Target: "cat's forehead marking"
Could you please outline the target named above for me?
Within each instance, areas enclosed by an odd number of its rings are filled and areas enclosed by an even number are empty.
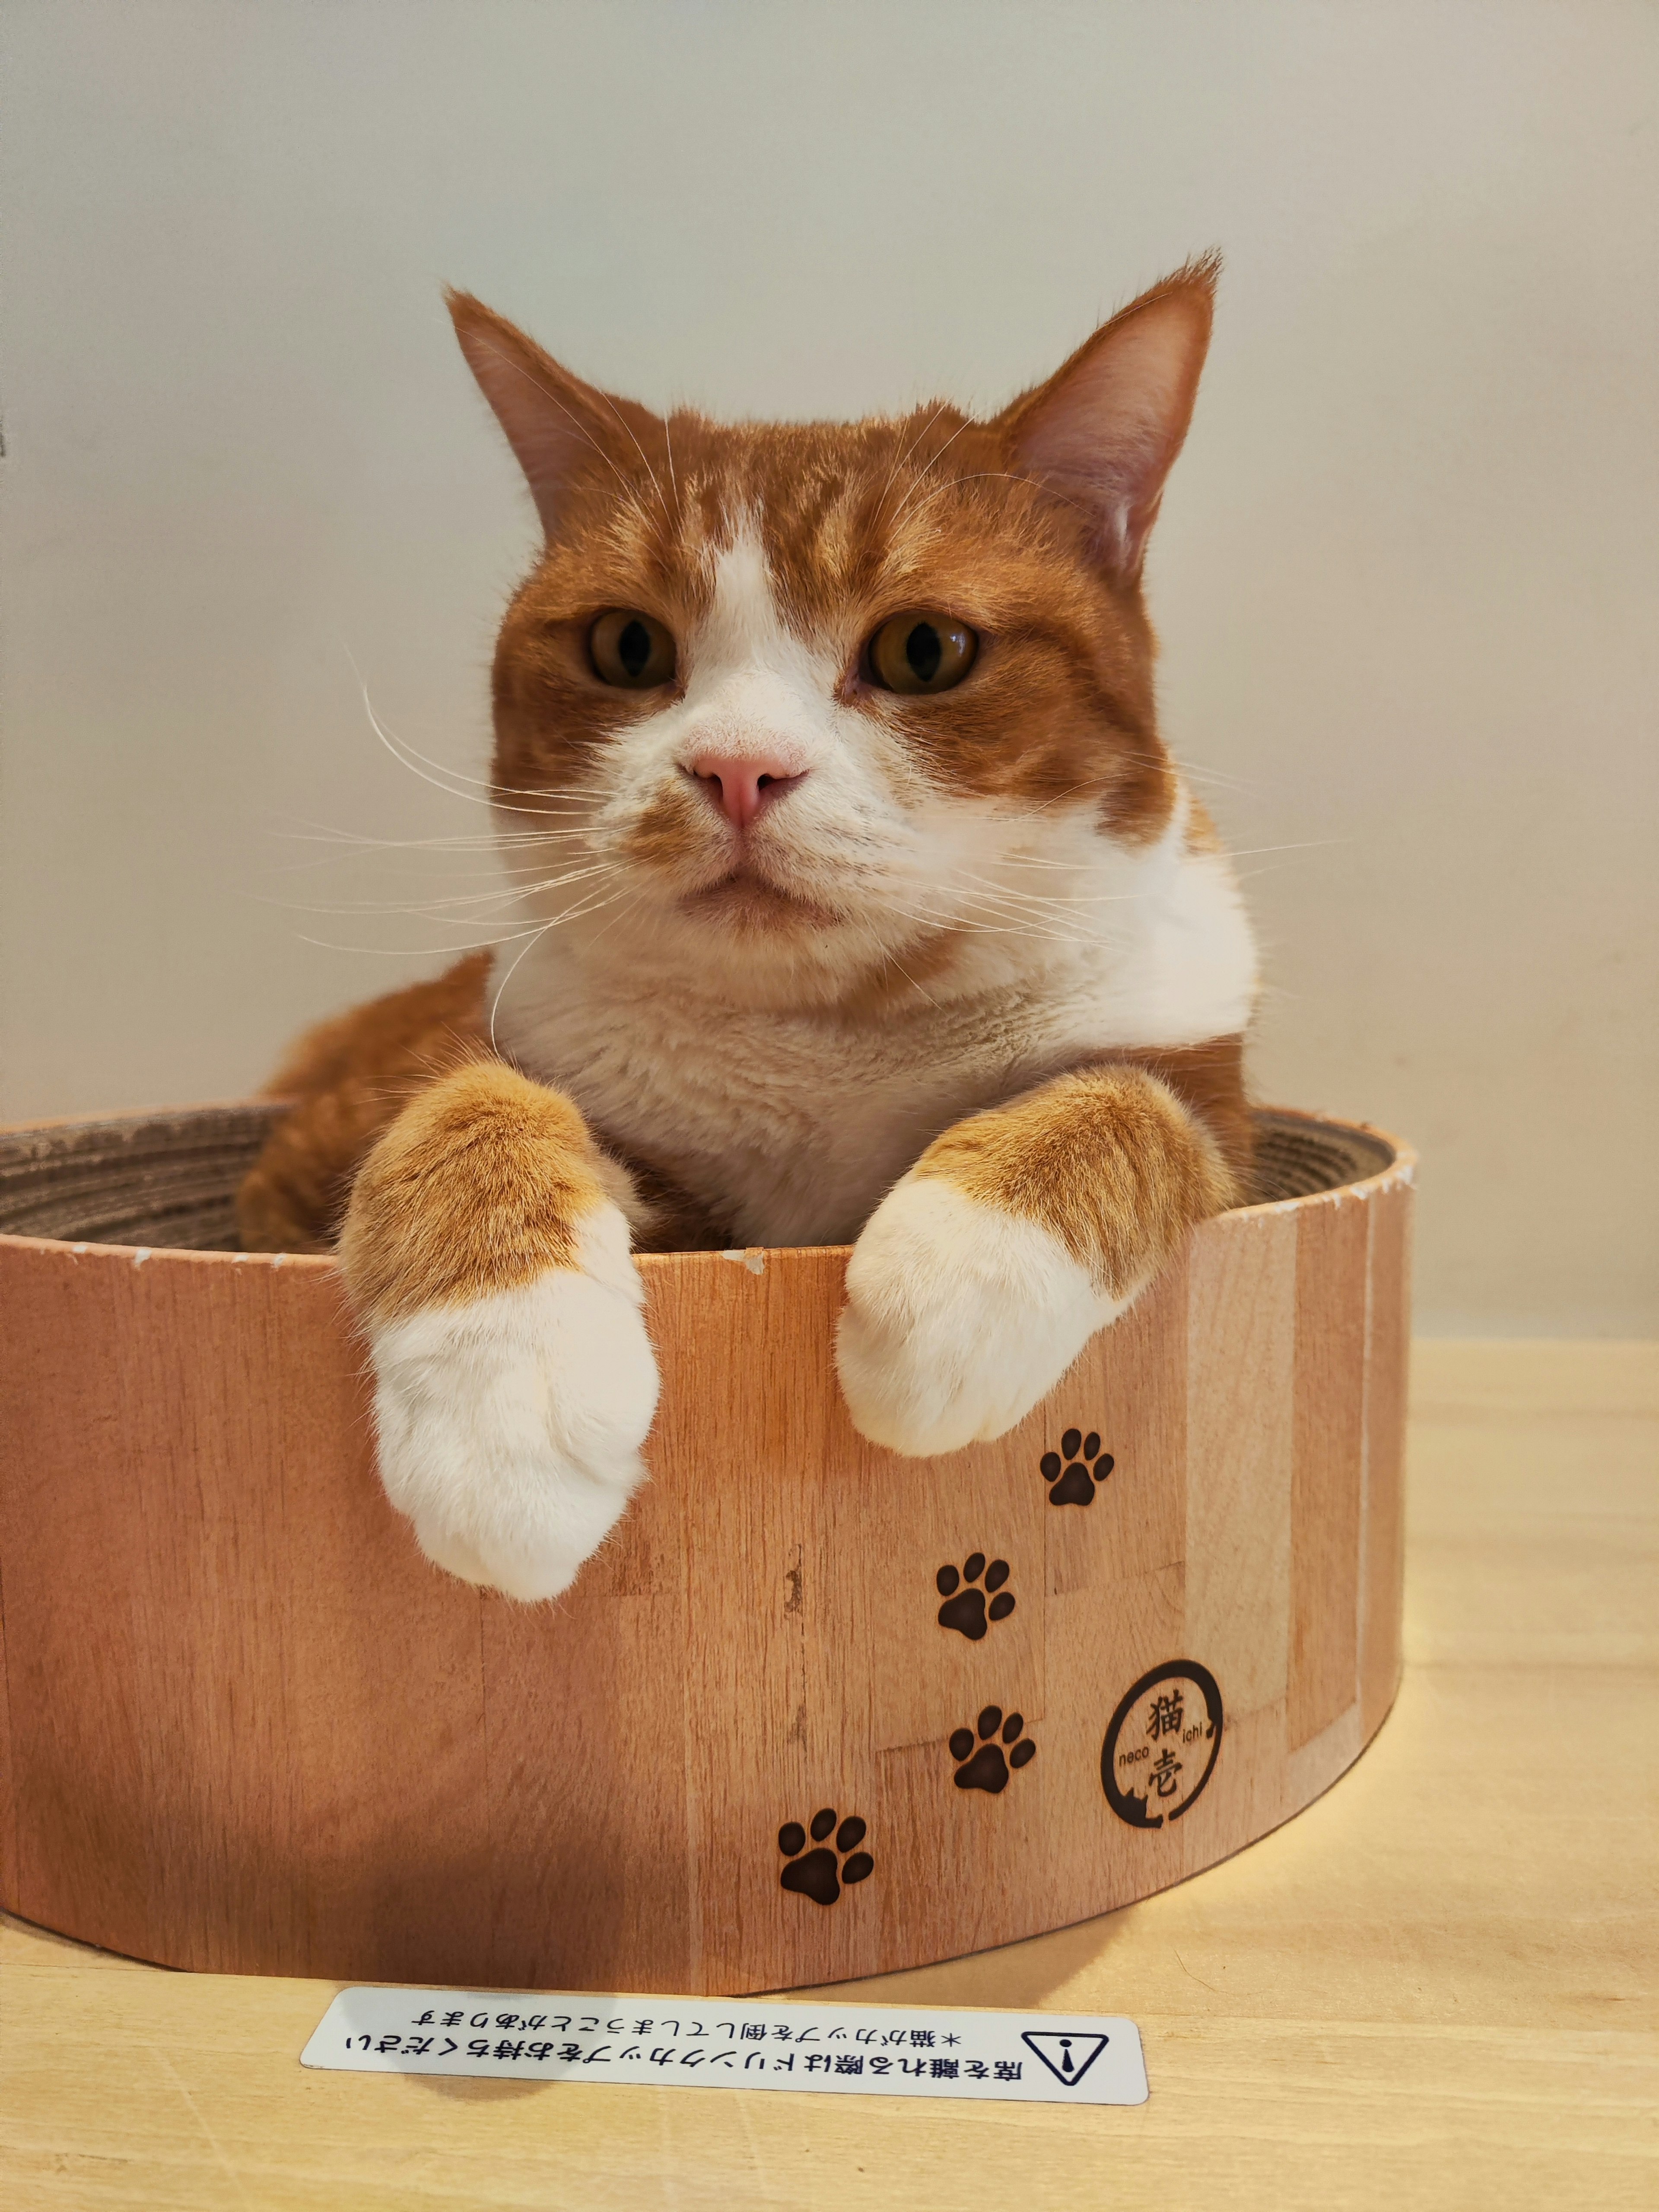
[[[752,515],[745,512],[738,517],[725,545],[710,549],[710,601],[699,629],[699,649],[710,657],[730,661],[748,659],[771,642],[779,625],[776,601],[760,532]]]
[[[836,653],[822,641],[802,636],[798,627],[785,621],[758,516],[750,510],[733,516],[728,540],[714,553],[708,600],[688,641],[692,693],[739,672],[764,671],[788,684],[816,691],[830,688],[837,672]]]

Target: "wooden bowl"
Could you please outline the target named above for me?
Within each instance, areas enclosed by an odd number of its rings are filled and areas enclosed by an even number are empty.
[[[1261,1202],[1201,1225],[1178,1264],[1006,1438],[931,1462],[896,1459],[850,1429],[831,1366],[843,1249],[647,1257],[650,1325],[665,1370],[648,1486],[564,1601],[531,1607],[472,1589],[428,1566],[377,1482],[362,1362],[330,1261],[235,1253],[229,1196],[269,1126],[270,1108],[244,1104],[0,1136],[3,1706],[0,1710],[0,1902],[21,1917],[117,1952],[195,1970],[490,1985],[731,1992],[832,1982],[1001,1944],[1123,1905],[1228,1856],[1303,1808],[1352,1762],[1388,1711],[1400,1671],[1401,1466],[1411,1153],[1376,1131],[1288,1113],[1261,1116]]]

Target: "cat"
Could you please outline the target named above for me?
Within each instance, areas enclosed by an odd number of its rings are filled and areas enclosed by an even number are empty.
[[[1169,470],[1185,438],[1212,320],[1214,257],[1188,264],[1103,325],[1053,375],[985,421],[939,404],[894,420],[722,426],[687,410],[664,417],[585,384],[472,296],[447,295],[461,349],[528,479],[545,541],[502,620],[494,666],[495,797],[502,854],[531,935],[311,1032],[270,1085],[292,1103],[239,1194],[245,1249],[337,1251],[372,1353],[381,1475],[428,1558],[456,1576],[530,1601],[563,1591],[616,1522],[639,1479],[659,1389],[633,1250],[852,1243],[836,1364],[854,1425],[901,1455],[938,1455],[1007,1431],[1152,1279],[1194,1224],[1247,1194],[1251,1160],[1242,1048],[1256,990],[1255,951],[1230,861],[1158,737],[1142,560]]]

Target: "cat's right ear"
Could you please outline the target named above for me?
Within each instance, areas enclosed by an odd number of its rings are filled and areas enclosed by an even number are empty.
[[[522,467],[546,533],[551,537],[568,485],[578,476],[599,469],[623,476],[629,459],[637,463],[650,442],[661,443],[660,426],[648,410],[629,400],[614,398],[571,374],[515,326],[470,295],[451,289],[445,296],[463,354]]]

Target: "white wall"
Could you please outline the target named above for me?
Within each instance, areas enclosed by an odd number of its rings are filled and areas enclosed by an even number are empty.
[[[1654,1327],[1653,1248],[1656,12],[1640,1],[1123,0],[554,4],[552,0],[12,0],[5,13],[3,842],[3,1112],[15,1118],[239,1092],[300,1021],[421,970],[456,933],[407,915],[307,911],[356,900],[422,904],[475,888],[475,854],[426,851],[320,866],[302,824],[399,839],[476,831],[476,811],[421,786],[379,750],[358,703],[354,659],[392,727],[474,774],[485,748],[484,672],[495,612],[532,543],[529,508],[449,342],[438,286],[458,281],[515,316],[581,370],[658,404],[684,396],[724,412],[859,414],[939,390],[992,404],[1053,364],[1099,314],[1198,247],[1220,243],[1229,266],[1212,367],[1153,553],[1168,727],[1243,848],[1270,961],[1257,1069],[1267,1095],[1356,1112],[1409,1133],[1425,1153],[1418,1285],[1427,1327],[1632,1333]]]

